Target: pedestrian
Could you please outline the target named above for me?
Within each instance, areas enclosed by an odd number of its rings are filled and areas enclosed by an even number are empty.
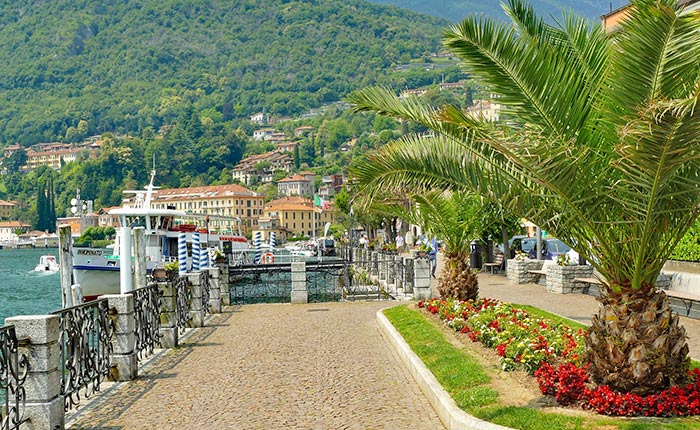
[[[399,233],[396,237],[396,245],[398,254],[399,254],[403,253],[404,249],[404,239],[402,235],[400,234]]]
[[[437,262],[437,258],[438,246],[436,238],[434,237],[431,244],[431,249],[428,253],[429,262],[431,266],[431,274],[432,278],[436,278],[435,271],[436,273]]]
[[[365,249],[368,248],[368,241],[365,235],[364,234],[360,237],[359,242],[360,246]]]

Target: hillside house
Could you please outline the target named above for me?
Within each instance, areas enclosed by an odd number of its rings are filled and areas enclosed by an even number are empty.
[[[266,113],[262,112],[260,112],[250,116],[249,118],[251,122],[261,125],[267,125],[269,122],[269,117]]]
[[[14,210],[16,206],[16,203],[11,201],[0,200],[0,220],[10,220],[13,216]]]
[[[232,173],[233,179],[237,179],[246,185],[250,185],[255,182],[270,183],[273,181],[274,171],[281,170],[291,172],[294,164],[293,157],[288,152],[284,152],[277,149],[266,153],[253,155],[242,160],[234,167]]]
[[[313,193],[313,182],[306,177],[299,175],[294,175],[277,182],[278,194],[288,196],[304,196],[311,197]]]
[[[255,130],[253,133],[253,139],[258,141],[269,140],[269,137],[273,135],[275,132],[275,130],[271,128],[262,128],[264,129]]]

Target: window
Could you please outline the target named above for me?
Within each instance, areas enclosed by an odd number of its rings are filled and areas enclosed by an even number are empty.
[[[251,201],[249,200],[245,201],[247,202],[247,207],[251,207]]]
[[[249,208],[247,211],[247,217],[251,217],[251,211]]]

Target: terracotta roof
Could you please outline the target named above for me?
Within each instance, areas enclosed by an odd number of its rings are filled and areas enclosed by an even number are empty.
[[[9,201],[0,200],[0,206],[14,206],[17,205],[13,202]]]
[[[3,221],[5,222],[0,222],[0,228],[21,228],[30,227],[30,225],[28,224],[22,224],[21,222],[17,221]]]
[[[286,197],[271,201],[266,204],[266,206],[269,206],[289,203],[300,204],[307,205],[305,206],[311,207],[313,204],[312,200],[304,197],[298,196],[289,196],[291,197]]]
[[[282,203],[271,205],[266,206],[266,210],[271,211],[285,211],[283,210],[292,211],[312,211],[313,209],[312,207],[304,204],[289,202],[285,203]]]
[[[302,176],[298,175],[294,175],[289,177],[278,181],[278,183],[283,182],[309,182],[309,180]]]
[[[159,189],[154,194],[154,200],[178,199],[187,199],[189,200],[199,198],[219,198],[241,196],[258,197],[258,194],[242,186],[234,184],[228,184],[226,185],[207,186],[186,188],[164,189]]]

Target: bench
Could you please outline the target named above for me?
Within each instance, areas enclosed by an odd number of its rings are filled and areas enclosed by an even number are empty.
[[[677,299],[682,302],[685,307],[686,315],[684,316],[690,317],[693,304],[696,303],[700,303],[700,296],[695,294],[690,293],[681,291],[669,290],[662,290],[666,295],[668,297]]]
[[[529,270],[526,272],[533,274],[541,276],[546,276],[546,274],[547,274],[545,270]]]
[[[504,260],[504,255],[499,253],[494,256],[494,261],[492,262],[487,262],[482,265],[486,268],[489,268],[491,274],[494,274],[494,270],[501,270],[503,266]]]

